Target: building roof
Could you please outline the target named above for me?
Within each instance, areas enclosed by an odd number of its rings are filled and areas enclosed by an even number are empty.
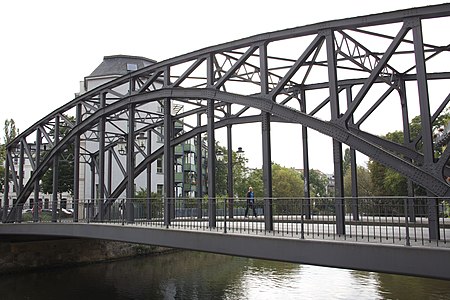
[[[124,75],[131,71],[137,70],[150,65],[156,63],[156,61],[148,58],[136,56],[122,55],[113,55],[111,56],[105,56],[102,63],[87,77],[94,77],[116,75]]]

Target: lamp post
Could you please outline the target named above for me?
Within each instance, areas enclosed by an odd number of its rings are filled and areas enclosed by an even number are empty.
[[[221,164],[216,164],[216,171],[219,170],[219,165],[222,165],[222,163],[224,160],[224,153],[221,151],[223,150],[218,149],[216,152],[216,161],[220,163]],[[227,217],[226,208],[227,210],[226,202],[228,201],[224,200],[224,209],[223,213],[224,225],[224,233],[228,232],[227,231],[226,219]],[[217,176],[216,177],[217,179]]]

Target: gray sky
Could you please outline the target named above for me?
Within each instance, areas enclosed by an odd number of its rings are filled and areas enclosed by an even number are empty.
[[[74,93],[79,90],[79,82],[100,64],[104,56],[119,54],[143,56],[159,61],[199,49],[265,32],[279,30],[328,20],[345,18],[414,7],[445,3],[445,1],[421,0],[406,0],[402,1],[382,0],[368,2],[359,0],[328,1],[324,0],[302,1],[229,0],[225,1],[199,0],[148,1],[134,0],[123,1],[111,0],[68,0],[64,1],[52,0],[0,1],[0,82],[1,92],[0,125],[2,130],[5,118],[13,118],[21,132],[51,112],[74,98]],[[285,165],[300,167],[301,158],[294,163],[283,159],[286,155],[274,153],[273,160]],[[254,158],[247,152],[251,166],[256,167],[260,164],[258,155]],[[326,171],[332,171],[332,167],[329,162],[316,166]],[[236,147],[245,141],[245,137],[235,142]]]

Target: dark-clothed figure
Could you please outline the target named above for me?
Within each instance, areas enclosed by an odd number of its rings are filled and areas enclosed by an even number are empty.
[[[245,213],[245,217],[247,217],[249,208],[251,208],[253,211],[254,216],[257,217],[255,205],[255,202],[253,188],[251,187],[250,186],[246,195],[247,200]]]

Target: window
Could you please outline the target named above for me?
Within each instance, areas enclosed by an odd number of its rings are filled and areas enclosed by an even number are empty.
[[[127,63],[127,71],[136,71],[138,68],[137,64],[131,63]]]
[[[157,160],[157,173],[163,173],[163,158],[161,157],[160,156]]]
[[[163,184],[157,184],[157,193],[158,195],[162,195],[163,193],[163,188],[164,188]]]
[[[162,143],[164,143],[164,126],[160,126],[157,130],[160,134],[157,134],[157,142]]]

